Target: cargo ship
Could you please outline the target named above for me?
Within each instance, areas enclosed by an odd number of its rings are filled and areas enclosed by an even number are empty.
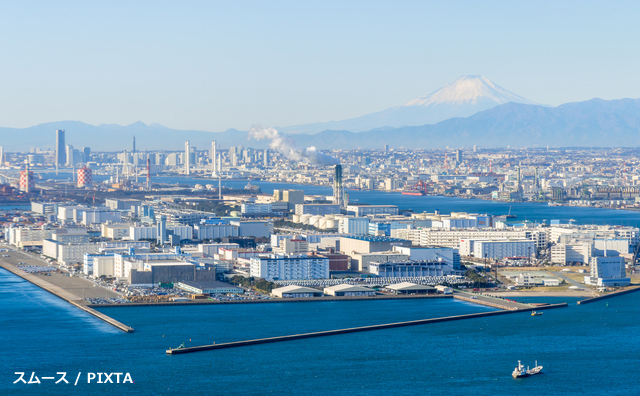
[[[521,361],[518,361],[518,365],[514,370],[512,373],[513,378],[524,378],[529,376],[536,375],[541,373],[543,367],[537,365],[537,360],[536,363],[536,367],[532,368],[533,369],[525,368],[521,363]]]
[[[402,191],[402,195],[424,196],[427,194],[427,186],[425,182],[421,180],[414,185],[411,185],[407,187]]]

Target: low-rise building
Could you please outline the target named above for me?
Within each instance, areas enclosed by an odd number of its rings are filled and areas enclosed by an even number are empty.
[[[390,285],[386,287],[386,289],[395,293],[396,294],[427,294],[436,293],[436,288],[434,287],[408,282],[401,282],[401,283]]]
[[[369,296],[367,297],[375,296],[376,294],[375,290],[369,289],[371,288],[361,286],[346,284],[342,284],[324,288],[324,294],[332,296],[347,296],[351,297],[362,296]]]
[[[240,294],[244,293],[244,289],[227,283],[216,281],[185,281],[181,282],[178,282],[176,286],[181,289],[190,292],[197,294],[224,294],[229,293],[236,294]]]
[[[323,296],[323,292],[317,289],[316,289],[294,285],[273,289],[271,294],[275,297],[284,298],[300,298],[321,297]]]

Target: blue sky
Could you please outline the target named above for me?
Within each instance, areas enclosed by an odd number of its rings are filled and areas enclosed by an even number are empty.
[[[544,1],[289,1],[168,2],[154,1],[55,2],[1,1],[0,6],[0,127],[24,127],[50,121],[77,120],[89,123],[158,123],[174,128],[219,131],[229,128],[247,129],[252,123],[277,126],[350,118],[391,107],[429,93],[465,74],[478,74],[515,93],[539,103],[554,105],[597,97],[608,99],[640,96],[640,2]]]

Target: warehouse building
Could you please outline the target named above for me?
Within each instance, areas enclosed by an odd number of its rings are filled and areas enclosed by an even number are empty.
[[[380,214],[396,215],[399,213],[397,205],[348,205],[346,208],[347,214],[358,217],[365,217],[369,215],[382,215]]]
[[[376,292],[370,288],[354,285],[344,284],[328,287],[324,288],[324,294],[334,296],[375,296]]]
[[[429,294],[436,293],[437,289],[434,287],[407,282],[404,282],[388,286],[385,288],[396,294]]]
[[[306,215],[304,214],[312,215],[319,215],[321,216],[333,214],[341,214],[340,205],[332,204],[295,204],[295,215]]]
[[[346,254],[351,255],[354,253],[362,253],[385,252],[393,250],[394,246],[411,246],[411,242],[407,240],[403,240],[394,238],[378,236],[342,236],[340,239],[340,250]]]
[[[239,294],[244,293],[244,289],[231,285],[232,284],[216,281],[184,281],[177,283],[177,287],[186,291],[191,292],[195,294],[224,294],[228,293]]]
[[[319,290],[311,288],[294,285],[290,285],[272,290],[272,296],[282,298],[299,298],[322,297],[323,293]]]
[[[240,235],[239,227],[237,226],[225,224],[218,224],[214,225],[197,225],[193,226],[193,232],[196,239],[211,239],[231,237],[236,237]]]
[[[460,271],[453,270],[451,266],[442,261],[403,261],[399,262],[373,262],[369,263],[369,272],[380,277],[390,278],[399,277],[415,277],[438,276],[458,275]]]

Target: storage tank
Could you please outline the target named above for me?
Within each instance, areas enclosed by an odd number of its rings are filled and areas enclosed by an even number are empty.
[[[326,224],[326,229],[333,229],[338,227],[338,224],[336,220],[332,219],[327,219]]]
[[[296,214],[295,213],[292,217],[292,221],[295,223],[300,223],[301,221],[301,216]]]
[[[92,184],[92,170],[90,169],[85,166],[77,170],[77,186],[80,187],[90,187]]]
[[[319,223],[322,218],[322,216],[318,215],[313,215],[309,220],[309,224],[315,227],[318,227]]]
[[[308,225],[311,217],[311,215],[305,214],[301,215],[300,216],[300,222],[304,225]]]

